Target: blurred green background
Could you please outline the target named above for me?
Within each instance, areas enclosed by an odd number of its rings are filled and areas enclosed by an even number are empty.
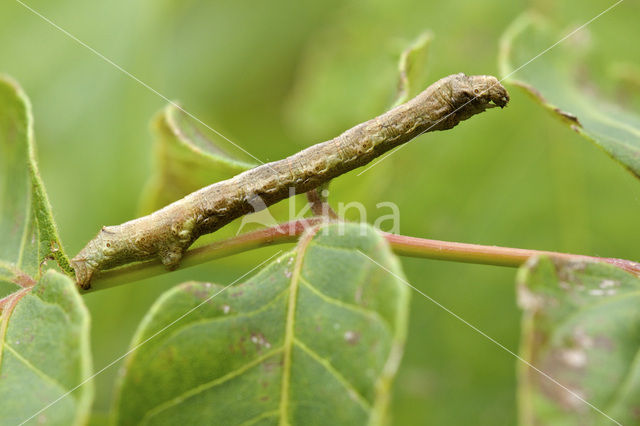
[[[401,50],[424,29],[435,34],[429,50],[427,80],[432,81],[451,73],[496,74],[499,37],[507,26],[524,10],[537,10],[568,30],[591,19],[614,1],[383,1],[232,1],[162,0],[94,2],[30,0],[29,5],[169,98],[179,100],[185,108],[265,162],[276,160],[336,134],[383,111],[392,98],[396,84],[396,61]],[[490,111],[449,132],[427,134],[359,177],[355,171],[332,183],[331,202],[361,201],[367,206],[370,222],[389,211],[376,209],[376,202],[393,201],[400,207],[402,234],[438,239],[572,252],[638,260],[640,182],[584,139],[554,119],[519,90],[511,87],[512,102],[504,111]],[[153,164],[150,119],[166,102],[16,2],[9,0],[0,4],[0,71],[17,78],[33,101],[41,169],[66,249],[73,256],[102,225],[121,223],[136,216],[139,196]],[[406,355],[397,379],[392,409],[394,424],[514,424],[516,419],[515,358],[419,295],[414,293]],[[519,320],[512,269],[404,258],[403,263],[410,282],[515,352],[519,346]],[[169,287],[191,278],[228,284],[274,252],[273,247],[214,261],[207,265],[84,296],[92,314],[94,363],[96,371],[124,352],[140,319],[156,298]],[[640,54],[640,4],[627,0],[587,27],[594,51],[588,71],[613,94],[618,88],[611,75],[617,63],[638,61]],[[119,364],[96,377],[96,412],[107,412]],[[229,152],[245,158],[241,152],[217,136],[211,137]]]

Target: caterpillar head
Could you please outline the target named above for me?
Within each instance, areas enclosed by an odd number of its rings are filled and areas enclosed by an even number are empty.
[[[466,119],[489,108],[506,106],[509,100],[509,96],[506,90],[496,78],[492,76],[483,75],[469,76],[461,73],[451,76],[447,82],[448,90],[444,90],[444,94],[449,97],[448,102],[452,107],[451,114],[456,115],[459,122]]]
[[[495,77],[484,75],[470,76],[460,73],[445,77],[426,89],[422,94],[415,98],[418,102],[423,104],[427,114],[435,124],[430,124],[427,130],[446,130],[452,128],[462,121],[489,108],[506,106],[509,100],[509,96],[506,90]]]
[[[472,102],[484,106],[484,108],[500,107],[502,108],[508,104],[509,96],[506,90],[494,76],[480,75],[476,76],[465,76],[468,81],[468,87],[466,90],[466,95],[468,96],[472,94]]]

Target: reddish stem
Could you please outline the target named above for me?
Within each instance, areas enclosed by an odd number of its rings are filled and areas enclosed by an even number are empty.
[[[451,242],[382,233],[394,252],[399,255],[471,263],[517,267],[523,264],[529,258],[536,255],[547,255],[566,258],[605,262],[614,265],[640,277],[640,263],[621,259],[597,257],[555,252]],[[293,243],[308,229],[329,219],[325,217],[316,217],[285,223],[274,227],[262,229],[192,249],[186,252],[179,269],[185,268],[223,257],[258,248],[276,244]],[[161,262],[153,260],[98,273],[93,280],[93,290],[102,289],[162,274],[167,273]]]
[[[611,264],[640,277],[640,263],[622,259],[598,257],[549,251],[535,250],[452,242],[427,239],[384,233],[385,237],[396,254],[406,256],[491,265],[517,267],[521,265],[532,256],[541,255],[546,255],[571,259],[597,261]]]

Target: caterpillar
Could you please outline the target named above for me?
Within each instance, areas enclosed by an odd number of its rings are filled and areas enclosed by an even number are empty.
[[[268,206],[289,197],[293,187],[295,193],[305,193],[338,176],[368,163],[382,154],[426,132],[451,129],[460,122],[489,108],[506,106],[510,98],[506,90],[494,76],[470,76],[460,73],[440,79],[414,98],[377,117],[355,126],[333,139],[314,145],[284,159],[259,166],[228,179],[203,188],[151,214],[114,226],[105,226],[71,261],[78,285],[84,289],[90,288],[91,279],[96,272],[134,262],[158,257],[168,269],[176,269],[185,251],[199,236],[215,231],[235,219],[253,211],[251,200],[258,197]]]

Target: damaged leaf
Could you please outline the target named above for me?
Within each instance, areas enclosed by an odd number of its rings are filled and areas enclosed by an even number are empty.
[[[640,418],[640,279],[612,265],[541,257],[532,259],[520,269],[518,279],[519,305],[524,310],[522,328],[521,357],[558,383],[523,363],[519,363],[519,405],[521,424],[609,425],[612,419],[621,424],[639,424]]]

